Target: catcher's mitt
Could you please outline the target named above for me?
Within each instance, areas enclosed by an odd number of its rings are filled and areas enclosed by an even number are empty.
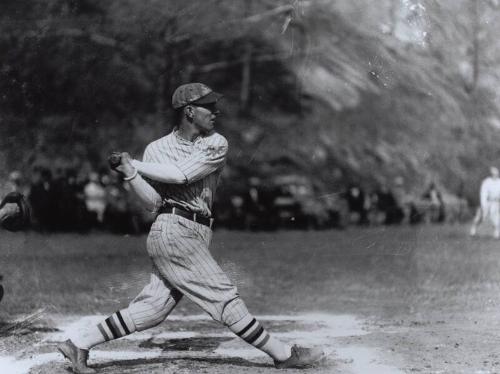
[[[31,222],[31,216],[29,206],[23,195],[16,192],[12,192],[7,194],[0,203],[0,209],[4,207],[8,203],[16,204],[18,208],[15,212],[9,213],[1,219],[0,224],[1,227],[10,231],[18,231],[26,228],[30,226]]]

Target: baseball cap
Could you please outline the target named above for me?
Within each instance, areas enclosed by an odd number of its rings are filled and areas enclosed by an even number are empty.
[[[173,108],[177,109],[190,104],[198,104],[203,105],[216,103],[223,95],[215,92],[209,87],[204,84],[200,83],[189,83],[179,86],[174,92],[172,98],[172,104]]]

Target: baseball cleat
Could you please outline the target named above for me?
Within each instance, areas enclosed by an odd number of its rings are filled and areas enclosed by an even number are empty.
[[[71,361],[72,369],[75,374],[90,374],[95,373],[97,371],[87,366],[87,362],[89,351],[87,350],[81,349],[75,346],[72,341],[68,339],[64,342],[58,345],[57,348],[63,355],[66,358]]]
[[[307,348],[301,347],[294,345],[291,350],[291,356],[287,360],[283,361],[274,361],[275,367],[279,369],[296,368],[307,368],[312,367],[322,362],[326,357],[322,349],[318,348]]]

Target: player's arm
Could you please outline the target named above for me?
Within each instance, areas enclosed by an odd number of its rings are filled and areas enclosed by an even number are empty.
[[[153,180],[166,183],[177,184],[191,183],[203,178],[218,169],[224,165],[228,147],[227,141],[223,136],[218,136],[211,141],[207,146],[194,152],[186,158],[176,163],[164,163],[142,162],[135,160],[131,160],[132,165],[136,168],[139,173]]]
[[[139,175],[137,169],[132,166],[130,158],[125,152],[121,158],[120,165],[114,169],[123,175],[124,180],[128,182],[132,190],[139,199],[144,205],[146,209],[155,213],[162,204],[162,198],[154,188]]]
[[[199,180],[221,168],[225,165],[226,157],[228,150],[228,144],[226,139],[223,136],[219,135],[216,137],[211,138],[209,143],[203,148],[196,151],[188,157],[176,163],[176,165],[183,174],[188,184]]]
[[[132,166],[137,170],[139,174],[156,181],[171,184],[183,184],[187,182],[187,180],[185,176],[179,168],[175,164],[171,163],[162,163],[142,162],[135,159],[131,161]]]
[[[139,199],[145,205],[146,209],[152,212],[156,212],[162,205],[162,201],[161,197],[155,189],[138,174],[132,179],[127,182],[130,184],[132,190]]]

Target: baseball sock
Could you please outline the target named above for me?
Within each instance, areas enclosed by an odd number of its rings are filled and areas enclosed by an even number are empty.
[[[114,313],[103,321],[96,325],[92,326],[87,329],[79,336],[72,338],[73,343],[80,349],[89,349],[106,341],[117,339],[130,334],[136,331],[136,328],[134,323],[130,317],[127,309],[122,310]]]
[[[274,360],[281,361],[288,359],[291,355],[291,347],[288,345],[271,336],[255,318],[251,314],[247,314],[244,318],[232,325],[228,326],[231,331],[250,344],[271,356]]]

